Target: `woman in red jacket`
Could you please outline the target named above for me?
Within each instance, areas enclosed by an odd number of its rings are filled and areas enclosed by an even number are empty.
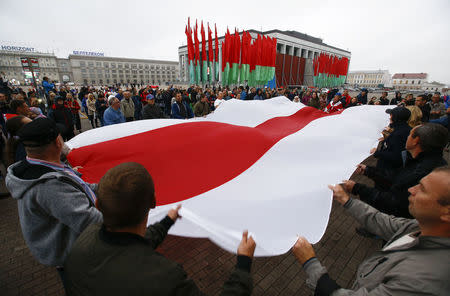
[[[80,106],[77,100],[73,98],[72,94],[70,93],[69,92],[66,96],[68,106],[70,109],[72,113],[73,119],[75,126],[79,133],[81,133],[81,123],[79,114]]]

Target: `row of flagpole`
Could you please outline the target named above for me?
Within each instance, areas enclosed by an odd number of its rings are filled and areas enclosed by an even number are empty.
[[[218,82],[220,77],[222,86],[234,84],[234,85],[247,83],[248,86],[264,85],[274,78],[275,74],[276,52],[277,39],[258,34],[254,41],[249,33],[243,30],[242,38],[236,29],[233,35],[227,30],[224,40],[221,44],[221,67],[219,67],[219,43],[217,35],[217,27],[215,26],[214,48],[213,45],[212,32],[208,23],[208,40],[206,40],[205,31],[202,21],[201,24],[200,33],[202,38],[200,58],[200,41],[198,38],[198,29],[197,20],[193,30],[190,25],[190,18],[185,30],[187,38],[189,73],[189,80],[191,84],[203,84]],[[206,53],[206,42],[208,42],[209,54]]]

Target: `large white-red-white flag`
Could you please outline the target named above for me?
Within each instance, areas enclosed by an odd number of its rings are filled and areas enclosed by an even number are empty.
[[[248,229],[258,243],[255,255],[260,256],[283,254],[290,249],[300,234],[313,243],[319,241],[327,226],[332,198],[327,184],[339,183],[353,172],[356,164],[365,159],[388,121],[384,106],[364,106],[349,108],[340,113],[330,115],[316,109],[292,102],[283,96],[268,100],[260,101],[229,100],[221,104],[216,111],[205,118],[186,120],[165,119],[136,121],[87,131],[74,138],[67,143],[72,150],[67,158],[73,166],[82,166],[83,179],[89,182],[98,182],[106,171],[118,164],[131,161],[140,163],[145,166],[154,179],[156,190],[157,208],[150,212],[150,223],[159,221],[174,204],[182,203],[181,218],[170,230],[171,234],[193,237],[208,237],[224,249],[235,252],[243,230]]]

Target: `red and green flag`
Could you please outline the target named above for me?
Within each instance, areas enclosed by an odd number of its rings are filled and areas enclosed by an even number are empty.
[[[215,75],[215,81],[218,81],[219,79],[219,45],[217,33],[217,28],[215,24],[215,65],[214,69]]]
[[[197,20],[196,23],[194,30],[195,49],[195,78],[196,84],[200,84],[201,79],[200,60],[199,42],[198,35],[198,31]]]
[[[205,32],[203,24],[203,20],[201,23],[201,27],[202,45],[202,83],[205,84],[207,83],[207,70],[208,64],[207,60],[206,47],[206,43]]]
[[[212,71],[213,67],[214,59],[214,50],[212,44],[212,32],[209,26],[209,22],[208,25],[208,67],[209,71],[208,72],[209,76],[209,80],[211,83],[214,79],[214,76]]]
[[[185,33],[187,37],[188,56],[189,74],[189,78],[190,84],[194,84],[195,82],[195,69],[194,65],[195,53],[194,47],[192,39],[192,31],[190,25],[190,18],[188,18],[188,25],[186,26]]]

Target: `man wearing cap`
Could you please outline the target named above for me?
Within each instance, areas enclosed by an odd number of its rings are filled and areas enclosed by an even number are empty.
[[[142,111],[142,118],[145,119],[151,119],[164,118],[164,114],[160,107],[159,106],[155,104],[155,99],[153,95],[149,93],[146,97],[147,103],[144,107]]]
[[[411,218],[408,208],[408,188],[417,185],[420,180],[436,168],[447,164],[443,157],[443,150],[448,140],[448,130],[441,125],[432,123],[426,123],[428,124],[420,125],[411,130],[406,142],[406,151],[402,152],[403,164],[400,170],[394,174],[388,175],[376,168],[360,164],[357,169],[357,173],[363,174],[383,185],[385,190],[378,189],[354,182],[349,180],[344,182],[344,187],[347,191],[360,196],[360,199],[371,205],[381,211],[399,217]]]
[[[111,95],[108,99],[109,107],[105,110],[103,118],[105,126],[110,125],[121,123],[125,122],[125,118],[120,110],[120,103],[119,99]]]
[[[364,87],[361,91],[361,92],[357,97],[358,105],[366,105],[368,101],[367,94],[368,96],[368,90],[365,88]]]
[[[60,162],[60,158],[64,143],[59,131],[55,122],[47,118],[38,118],[19,129],[18,135],[26,150],[27,158],[10,166],[7,172],[6,185],[13,198],[17,200],[20,222],[24,238],[34,257],[42,264],[59,267],[63,265],[72,245],[81,232],[90,224],[102,222],[102,215],[94,206],[96,198],[94,191],[97,184],[86,184],[74,170]],[[62,270],[58,269],[62,278]]]

